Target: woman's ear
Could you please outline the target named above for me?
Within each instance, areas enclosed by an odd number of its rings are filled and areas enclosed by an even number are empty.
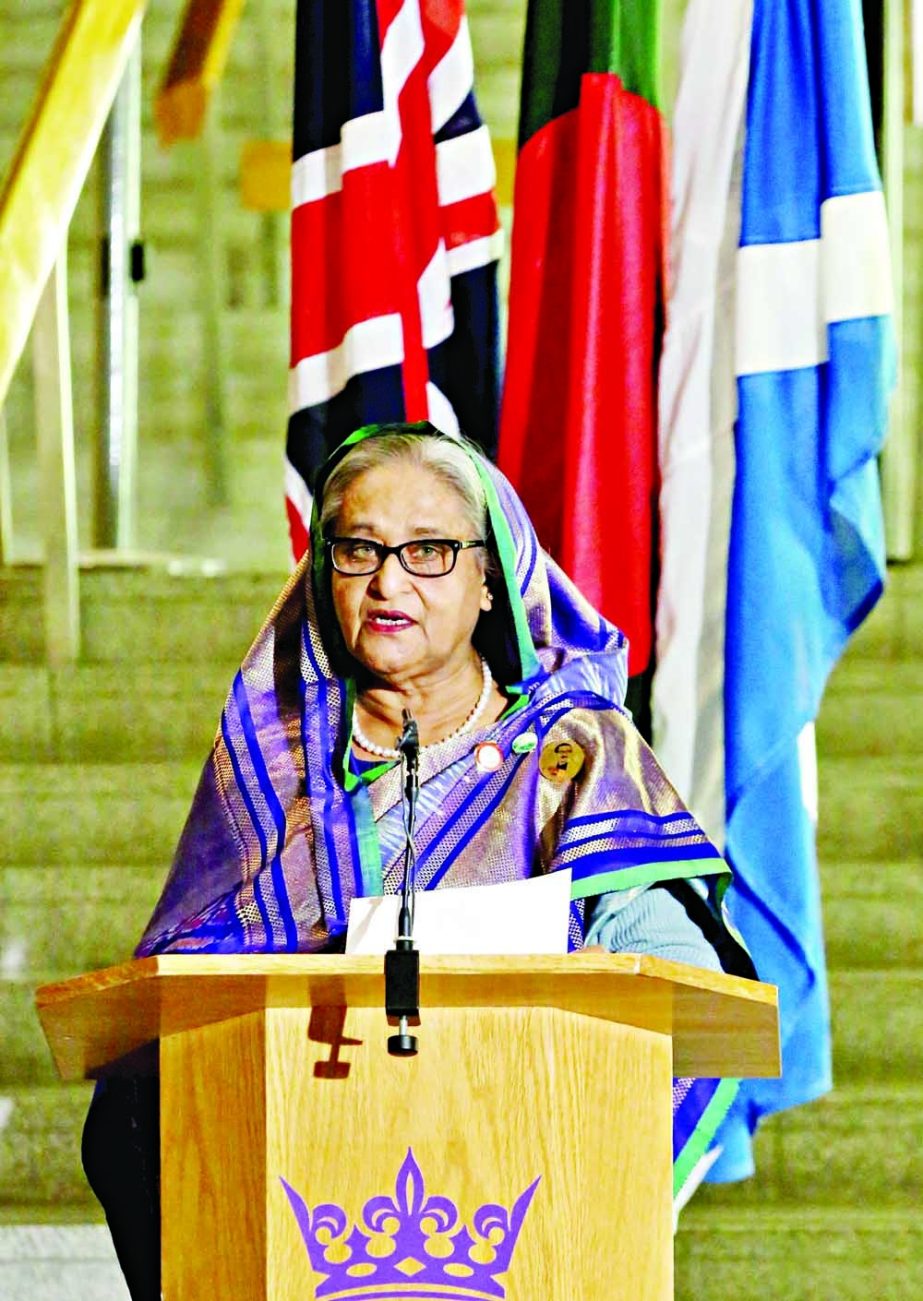
[[[494,596],[488,585],[485,581],[482,587],[480,603],[480,609],[484,612],[489,612],[493,606]]]

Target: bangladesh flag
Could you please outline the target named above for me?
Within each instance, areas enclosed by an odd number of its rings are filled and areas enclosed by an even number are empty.
[[[647,683],[652,658],[657,539],[657,458],[656,383],[663,314],[667,197],[664,121],[657,106],[659,3],[620,3],[616,0],[530,0],[527,19],[513,228],[508,350],[498,460],[526,502],[541,541],[594,605],[627,633],[630,643],[631,703],[645,731]]]

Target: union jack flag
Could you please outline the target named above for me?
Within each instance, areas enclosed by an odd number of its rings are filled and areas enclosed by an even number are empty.
[[[299,559],[307,545],[312,476],[330,452],[351,430],[373,421],[429,419],[446,432],[464,431],[492,455],[495,450],[499,361],[497,266],[502,237],[494,194],[495,170],[488,132],[478,113],[473,92],[473,58],[463,0],[299,0],[297,11],[292,196],[292,278],[290,410],[287,445],[286,494],[293,555]]]

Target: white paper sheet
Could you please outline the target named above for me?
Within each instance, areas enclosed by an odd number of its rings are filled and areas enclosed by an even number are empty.
[[[570,870],[561,870],[524,881],[463,888],[445,888],[416,894],[414,937],[417,948],[424,954],[464,955],[566,954],[571,882]],[[355,898],[351,901],[346,946],[346,954],[365,955],[382,954],[393,946],[396,935],[400,896],[390,895],[382,897]]]

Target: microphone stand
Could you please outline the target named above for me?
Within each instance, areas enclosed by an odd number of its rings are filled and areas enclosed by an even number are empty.
[[[410,1056],[417,1054],[417,1038],[409,1033],[410,1025],[419,1026],[419,952],[415,947],[413,939],[414,907],[413,879],[415,866],[413,835],[418,787],[419,737],[417,723],[406,708],[403,712],[403,729],[397,747],[401,755],[404,778],[404,813],[405,847],[402,891],[395,948],[386,953],[384,966],[386,1015],[389,1025],[398,1025],[398,1033],[388,1037],[387,1044],[389,1055]]]

